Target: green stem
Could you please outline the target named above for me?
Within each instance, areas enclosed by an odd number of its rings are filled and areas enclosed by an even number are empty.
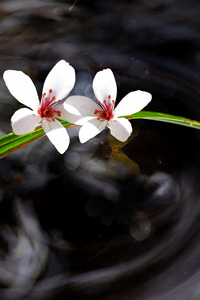
[[[16,150],[21,148],[40,138],[45,135],[45,133],[42,128],[38,128],[33,132],[23,135],[18,136],[13,133],[0,137],[0,158],[1,158]],[[196,129],[200,129],[200,122],[182,117],[156,112],[145,111],[141,111],[132,115],[125,116],[121,116],[128,119],[144,119],[163,122],[171,123],[173,124],[185,126]],[[66,121],[60,121],[65,128],[68,128],[76,126]]]
[[[172,115],[168,114],[153,112],[145,111],[141,111],[132,115],[126,116],[124,116],[128,119],[144,119],[156,121],[164,122],[178,125],[185,126],[196,129],[200,129],[200,122],[186,118]]]

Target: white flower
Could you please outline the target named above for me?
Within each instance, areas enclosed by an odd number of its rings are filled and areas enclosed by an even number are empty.
[[[65,127],[55,118],[66,120],[65,111],[61,100],[65,98],[70,92],[74,86],[75,82],[75,69],[62,59],[53,68],[49,73],[44,83],[42,94],[41,103],[40,103],[36,89],[31,79],[21,71],[11,70],[6,70],[3,75],[3,77],[7,87],[12,95],[21,103],[29,107],[30,108],[21,108],[14,113],[11,120],[13,131],[16,135],[22,135],[33,131],[39,125],[41,125],[49,139],[56,148],[61,154],[65,152],[69,145],[69,137]]]
[[[99,71],[94,78],[93,83],[93,87],[94,93],[98,101],[98,103],[89,98],[82,96],[72,96],[68,98],[64,104],[64,107],[68,113],[67,118],[69,122],[79,125],[83,125],[79,132],[79,137],[81,144],[92,138],[105,129],[106,125],[110,129],[110,133],[117,139],[122,142],[126,141],[132,132],[132,127],[130,122],[125,118],[121,118],[119,117],[133,114],[141,110],[150,102],[152,97],[150,93],[138,90],[127,94],[115,108],[115,104],[117,93],[117,88],[114,76],[110,69],[104,69],[106,70]]]

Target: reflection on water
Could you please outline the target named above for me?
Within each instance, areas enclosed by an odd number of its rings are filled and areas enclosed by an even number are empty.
[[[107,130],[85,144],[80,144],[77,137],[79,128],[70,128],[71,143],[69,149],[64,155],[60,155],[45,137],[9,155],[0,161],[0,300],[89,299],[101,299],[174,300],[199,299],[200,246],[199,241],[199,131],[168,124],[141,120],[132,122],[134,132],[127,142],[121,143],[110,137]],[[199,1],[162,0],[146,1],[94,1],[90,4],[77,1],[73,7],[73,1],[15,1],[5,1],[0,2],[0,66],[1,74],[8,68],[23,70],[35,81],[39,92],[48,72],[58,60],[64,59],[74,66],[77,72],[77,82],[72,94],[80,94],[93,98],[92,83],[94,74],[103,68],[110,67],[116,76],[119,100],[130,91],[140,89],[152,93],[153,99],[147,109],[200,119],[199,89],[200,83],[199,34]],[[0,135],[10,132],[10,117],[20,105],[10,94],[0,77]]]

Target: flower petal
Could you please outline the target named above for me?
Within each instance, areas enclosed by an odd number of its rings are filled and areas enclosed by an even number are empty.
[[[111,98],[111,100],[116,100],[117,92],[117,87],[116,83],[115,78],[112,71],[109,69],[104,69],[104,70],[97,72],[97,73],[94,78],[93,83],[93,87],[94,93],[97,99],[98,99],[102,104],[104,100],[107,100],[107,98],[110,94]]]
[[[62,114],[61,115],[59,118],[55,113],[54,117],[63,120],[65,120],[73,124],[79,125],[83,125],[84,123],[92,118],[94,118],[96,117],[86,116],[85,117],[74,115],[70,113],[65,109],[63,104],[59,104],[59,105],[54,106],[54,110],[57,111],[58,111]]]
[[[85,123],[81,128],[79,132],[79,138],[81,143],[85,143],[86,142],[90,139],[94,137],[98,134],[103,130],[104,130],[107,124],[107,121],[100,121],[95,118]]]
[[[70,139],[69,141],[69,136],[66,129],[64,127],[58,120],[53,121],[49,121],[45,119],[43,119],[42,122],[42,126],[47,136],[51,142],[55,147],[60,154],[63,154],[67,149],[69,145]]]
[[[100,107],[96,102],[89,98],[84,96],[72,96],[68,98],[67,98],[63,105],[68,112],[79,116],[94,116],[94,114],[95,110],[99,110],[100,108]]]
[[[56,97],[56,101],[64,99],[70,92],[74,86],[75,82],[75,71],[73,67],[67,62],[65,60],[61,60],[54,66],[47,76],[45,81],[44,84],[42,94],[46,93],[47,94],[48,94],[50,89],[52,89],[52,97],[54,96]]]
[[[33,131],[40,122],[41,121],[41,117],[35,114],[34,113],[33,111],[27,108],[21,108],[15,112],[11,118],[11,123],[13,130],[13,132],[17,135],[21,135],[26,134]]]
[[[122,142],[125,142],[131,134],[132,132],[132,126],[130,122],[127,119],[123,118],[117,118],[119,119],[114,119],[109,121],[108,124],[109,129],[110,127],[111,135],[112,135],[117,139]]]
[[[91,99],[87,97],[83,96],[72,96],[68,98],[67,99],[63,104],[66,111],[66,113],[63,112],[62,117],[63,117],[68,121],[75,124],[80,125],[84,124],[87,121],[93,118],[97,119],[96,118],[94,114],[95,110],[97,110],[101,109],[99,105]]]
[[[141,110],[151,101],[152,97],[153,96],[149,93],[144,91],[136,90],[138,91],[131,92],[124,97],[120,102],[115,109],[115,115],[116,117],[121,116],[125,116],[133,114]]]
[[[37,110],[37,108],[39,104],[39,100],[37,92],[35,87],[32,81],[29,76],[25,74],[21,71],[11,70],[6,70],[3,75],[3,78],[8,89],[13,96],[21,103],[33,109],[33,110]]]

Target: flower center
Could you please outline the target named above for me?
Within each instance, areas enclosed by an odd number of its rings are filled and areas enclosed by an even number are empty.
[[[61,112],[54,109],[52,108],[56,105],[55,104],[62,102],[61,100],[55,101],[56,99],[55,97],[51,97],[52,95],[52,88],[51,90],[50,88],[49,93],[47,97],[45,92],[42,96],[41,103],[41,104],[39,108],[38,109],[38,113],[41,117],[42,118],[50,119],[53,121],[55,121],[55,117],[61,117]]]
[[[114,109],[115,101],[113,100],[111,100],[111,97],[110,94],[107,98],[107,100],[104,100],[102,104],[99,100],[98,103],[99,103],[101,108],[103,109],[101,110],[95,110],[94,114],[99,116],[98,117],[97,120],[103,120],[101,121],[105,120],[109,121],[110,120],[114,117]]]

